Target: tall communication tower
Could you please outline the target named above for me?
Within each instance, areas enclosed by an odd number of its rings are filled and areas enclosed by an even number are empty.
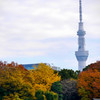
[[[85,50],[85,38],[84,37],[86,33],[84,30],[83,26],[82,17],[82,2],[83,1],[79,0],[79,16],[80,14],[79,19],[80,17],[79,24],[79,28],[77,33],[78,37],[78,51],[75,52],[76,57],[78,62],[78,70],[82,71],[83,69],[86,65],[86,61],[88,57],[89,54],[88,51]]]

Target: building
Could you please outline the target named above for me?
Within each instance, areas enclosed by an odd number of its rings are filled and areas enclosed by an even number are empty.
[[[78,51],[75,52],[76,57],[78,62],[78,68],[81,72],[86,65],[86,61],[88,57],[89,54],[88,51],[85,50],[85,37],[84,37],[86,33],[84,30],[83,26],[82,17],[82,2],[83,1],[79,0],[79,12],[80,16],[79,29],[77,33],[78,37]]]
[[[24,68],[28,69],[26,70],[34,69],[34,67],[38,67],[39,65],[39,63],[35,64],[21,64],[25,67]],[[61,70],[60,67],[58,67],[53,65],[53,66],[47,63],[43,63],[50,66],[54,69],[52,70],[60,71]]]
[[[38,67],[39,64],[21,64],[25,67],[23,68],[26,68],[27,70],[34,69],[34,67]]]
[[[54,69],[52,70],[61,71],[60,67],[54,66],[50,66]]]

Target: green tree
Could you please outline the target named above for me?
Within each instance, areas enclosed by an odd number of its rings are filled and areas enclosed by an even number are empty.
[[[43,91],[41,90],[37,90],[35,93],[36,100],[46,100],[46,96],[45,96]]]
[[[63,69],[59,72],[59,76],[60,75],[62,80],[67,79],[74,78],[72,79],[77,79],[79,72],[80,71],[73,72],[75,71],[67,69]]]
[[[54,92],[47,91],[46,90],[45,95],[47,99],[48,100],[58,100],[58,94],[54,93]]]
[[[58,94],[58,100],[63,100],[62,89],[62,85],[60,81],[56,81],[58,82],[53,83],[51,87],[51,91],[52,91]]]
[[[50,91],[46,91],[45,93],[41,90],[37,90],[35,94],[36,98],[36,100],[58,100],[58,94],[55,93]]]

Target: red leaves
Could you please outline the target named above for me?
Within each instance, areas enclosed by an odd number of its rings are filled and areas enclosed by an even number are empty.
[[[12,62],[7,64],[7,62],[5,60],[4,62],[0,61],[0,69],[7,68],[18,68],[22,70],[27,71],[27,69],[26,69],[21,65],[16,64],[18,63]]]
[[[84,93],[80,93],[84,91],[81,91],[82,87],[83,89],[84,87],[85,91],[89,91],[90,92],[90,96],[88,95],[89,98],[97,98],[95,97],[100,98],[100,61],[98,62],[97,62],[93,64],[89,65],[89,66],[88,70],[84,71],[79,74],[77,87],[79,88],[77,89],[80,89],[79,93],[80,95]]]
[[[95,63],[90,64],[88,70],[91,70],[89,69],[94,70],[95,70],[95,69],[99,71],[100,71],[100,61],[98,61]]]

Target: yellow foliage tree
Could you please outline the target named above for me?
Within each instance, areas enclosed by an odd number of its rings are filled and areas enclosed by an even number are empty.
[[[32,76],[30,75],[32,74],[21,65],[15,64],[13,61],[11,64],[7,64],[2,62],[0,62],[0,100],[14,100],[14,98],[16,97],[16,93],[19,97],[19,98],[24,99],[28,98],[26,99],[34,98],[35,94],[35,89],[34,89],[32,84],[30,84],[34,82],[32,81],[34,81]],[[26,96],[28,95],[31,97]]]
[[[61,79],[60,75],[59,77],[57,72],[56,74],[55,74],[53,69],[49,66],[42,63],[40,64],[39,65],[36,69],[34,69],[32,70],[35,81],[35,83],[34,87],[37,91],[39,89],[43,91],[46,91],[51,89],[52,83],[57,82],[55,81],[60,81]]]
[[[8,64],[5,62],[0,62],[0,100],[14,100],[15,98],[19,98],[20,100],[22,99],[35,100],[35,91],[40,89],[41,90],[45,92],[45,91],[50,90],[50,89],[52,85],[52,83],[57,82],[55,81],[60,81],[60,76],[58,76],[58,73],[54,74],[54,72],[52,68],[51,67],[41,63],[36,70],[27,70],[21,65],[19,65],[13,62],[9,64]]]

